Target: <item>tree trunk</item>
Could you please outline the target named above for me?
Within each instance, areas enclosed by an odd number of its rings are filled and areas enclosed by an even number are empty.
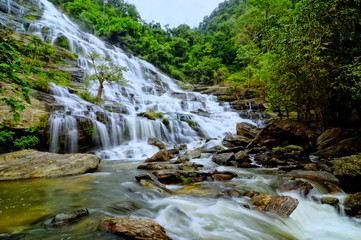
[[[101,80],[99,80],[99,86],[97,95],[96,100],[97,100],[96,103],[98,106],[101,106],[101,98],[103,87],[103,81]]]

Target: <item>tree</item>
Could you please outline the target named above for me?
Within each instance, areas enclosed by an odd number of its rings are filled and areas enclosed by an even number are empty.
[[[87,58],[91,60],[91,66],[92,66],[94,70],[94,74],[89,76],[88,79],[91,80],[98,81],[99,85],[98,92],[96,98],[96,104],[101,107],[101,101],[102,91],[104,87],[104,82],[107,82],[111,84],[114,83],[125,85],[127,81],[124,79],[123,75],[123,71],[127,71],[128,70],[124,67],[113,66],[109,66],[105,63],[106,59],[101,59],[99,54],[94,51],[91,51],[87,57]],[[97,65],[97,61],[101,61],[103,63],[98,64]]]

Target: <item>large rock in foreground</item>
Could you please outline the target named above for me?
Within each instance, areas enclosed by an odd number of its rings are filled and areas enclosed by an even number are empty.
[[[173,238],[168,237],[165,232],[164,228],[154,221],[150,219],[139,219],[123,217],[117,217],[119,218],[114,218],[103,221],[100,225],[99,229],[103,231],[107,231],[125,239],[144,240],[170,240]]]
[[[344,201],[343,203],[345,212],[350,216],[356,216],[357,218],[361,218],[361,192],[357,192],[359,193],[352,194],[347,197]]]
[[[13,180],[46,177],[57,177],[81,174],[91,171],[97,168],[101,159],[94,155],[88,154],[64,154],[66,155],[43,152],[39,152],[35,150],[23,150],[17,152],[9,153],[0,155],[0,180]]]

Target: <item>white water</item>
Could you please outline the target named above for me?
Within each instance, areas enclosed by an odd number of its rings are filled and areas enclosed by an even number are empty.
[[[126,67],[130,70],[124,74],[129,81],[129,86],[106,85],[103,94],[104,104],[114,110],[122,109],[121,113],[107,111],[97,106],[84,101],[61,86],[51,85],[51,91],[56,97],[56,103],[62,107],[48,118],[51,137],[50,150],[56,152],[60,147],[69,152],[76,152],[78,148],[78,136],[77,121],[87,121],[96,127],[94,140],[98,145],[97,154],[103,158],[127,162],[147,158],[158,150],[154,147],[146,144],[148,137],[154,136],[170,144],[186,142],[191,149],[205,144],[195,131],[179,118],[185,117],[199,124],[201,132],[209,138],[219,138],[208,143],[216,145],[227,132],[235,132],[236,123],[248,120],[241,119],[226,106],[222,107],[213,97],[183,91],[169,78],[161,73],[153,65],[134,57],[129,57],[118,48],[108,49],[102,41],[79,30],[77,26],[45,0],[39,0],[45,9],[43,19],[32,24],[29,31],[45,40],[54,43],[58,36],[66,36],[74,53],[79,53],[79,63],[87,72],[91,72],[84,56],[89,49],[93,49],[103,56],[109,57],[113,64]],[[359,239],[361,235],[361,226],[357,220],[340,215],[330,206],[322,205],[312,200],[312,196],[322,196],[322,190],[315,188],[309,197],[305,198],[294,193],[286,193],[298,198],[300,203],[292,215],[286,219],[273,215],[269,215],[246,209],[238,204],[246,202],[244,198],[228,198],[196,197],[187,195],[166,197],[136,185],[131,172],[136,170],[122,171],[111,165],[109,174],[94,174],[95,177],[103,179],[94,181],[85,201],[95,209],[105,212],[104,207],[112,199],[118,198],[141,202],[142,208],[134,213],[134,217],[151,217],[161,224],[174,239],[313,239],[318,240],[327,239]],[[261,174],[253,170],[248,170],[219,167],[218,170],[236,171],[239,177],[231,182],[238,189],[253,190],[268,194],[278,194],[273,188],[279,177],[271,175]],[[170,121],[168,129],[160,120],[150,120],[136,116],[140,112],[144,112],[151,107],[157,112],[162,112]],[[205,155],[199,162],[210,168],[218,167]],[[47,236],[56,229],[47,230],[42,226],[28,233],[38,236],[36,232],[46,231]],[[172,93],[181,93],[187,100],[172,97]],[[210,113],[208,118],[196,113],[200,110]],[[97,84],[90,87],[91,94],[96,95]],[[42,35],[43,26],[49,28],[47,36]],[[67,135],[63,143],[58,142],[61,134]],[[139,191],[127,192],[127,189],[138,187]],[[346,196],[343,194],[335,195],[342,200]],[[71,199],[68,204],[72,205],[75,200]],[[70,195],[74,198],[80,198],[76,195]],[[127,174],[127,180],[122,179]],[[101,115],[103,120],[99,121]]]

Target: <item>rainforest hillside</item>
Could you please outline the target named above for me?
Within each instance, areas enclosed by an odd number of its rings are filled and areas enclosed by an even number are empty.
[[[324,126],[357,124],[360,111],[361,86],[360,81],[361,69],[360,60],[361,52],[360,1],[280,0],[227,0],[220,4],[211,15],[206,17],[196,30],[184,25],[178,27],[162,29],[159,23],[145,23],[134,6],[119,0],[109,0],[107,5],[101,0],[51,0],[57,4],[85,29],[105,39],[154,64],[173,77],[193,83],[214,84],[228,84],[243,87],[255,87],[262,93],[272,110],[277,112],[282,116],[288,116],[294,111],[299,119],[319,120],[323,122]]]

